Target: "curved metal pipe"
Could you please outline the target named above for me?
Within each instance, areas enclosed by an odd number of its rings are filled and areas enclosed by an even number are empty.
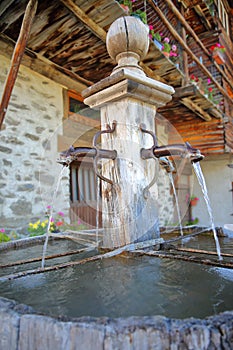
[[[201,161],[204,157],[200,152],[199,150],[192,147],[191,146],[187,141],[185,144],[175,144],[163,146],[156,147],[154,146],[149,149],[141,149],[141,156],[144,160],[145,159],[156,157],[156,158],[173,156],[176,155],[189,158],[191,162],[197,162]]]
[[[60,164],[67,166],[72,162],[79,159],[79,158],[88,157],[94,158],[96,154],[96,149],[89,147],[76,147],[70,146],[69,149],[64,151],[60,153],[60,158],[56,161]]]
[[[60,158],[56,161],[60,164],[67,166],[72,162],[80,159],[86,157],[94,158],[96,156],[97,152],[96,148],[88,147],[75,147],[71,146],[69,149],[60,153]],[[115,159],[117,156],[117,152],[114,150],[112,150],[98,149],[98,153],[100,158],[111,159]]]

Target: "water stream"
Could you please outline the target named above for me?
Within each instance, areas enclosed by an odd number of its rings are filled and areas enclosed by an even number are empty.
[[[101,188],[100,179],[97,175],[96,180],[96,193],[97,197],[96,206],[96,245],[98,248],[99,244],[99,216],[101,207],[100,202]]]
[[[66,168],[64,165],[59,175],[54,193],[53,194],[51,205],[49,209],[50,209],[48,222],[48,226],[47,226],[45,242],[44,241],[42,256],[41,267],[44,268],[45,264],[45,257],[47,249],[48,242],[50,230],[54,209],[54,205],[57,194],[60,184],[63,174],[66,169]]]
[[[175,199],[177,212],[179,224],[181,237],[182,235],[183,237],[183,232],[181,220],[180,210],[178,200],[177,194],[175,186],[173,177],[171,171],[169,174],[168,172],[169,177],[172,187]]]
[[[199,183],[201,187],[206,204],[208,212],[210,219],[210,226],[213,232],[216,246],[216,250],[220,261],[221,259],[222,261],[221,251],[219,242],[217,234],[215,227],[213,215],[209,197],[207,188],[204,176],[199,162],[195,162],[197,163],[193,163],[193,167]]]

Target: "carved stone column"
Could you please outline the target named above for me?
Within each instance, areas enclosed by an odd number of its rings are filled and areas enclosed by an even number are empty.
[[[109,77],[104,79],[87,89],[83,92],[84,102],[92,108],[101,110],[101,123],[102,129],[106,129],[106,124],[112,125],[113,121],[117,122],[116,128],[113,133],[103,134],[101,148],[117,150],[117,160],[103,160],[102,165],[102,172],[105,177],[112,180],[113,184],[102,182],[102,202],[104,237],[103,246],[109,248],[119,247],[131,243],[159,237],[159,228],[157,208],[157,189],[156,184],[145,192],[146,187],[152,182],[156,169],[156,163],[154,159],[145,160],[141,159],[140,152],[141,148],[150,148],[153,144],[153,137],[140,131],[140,126],[143,122],[145,129],[155,131],[155,120],[156,108],[165,104],[171,100],[171,96],[174,92],[173,88],[160,82],[148,78],[137,63],[146,56],[149,45],[148,28],[139,19],[130,16],[117,19],[110,27],[107,36],[107,47],[109,54],[118,64]]]

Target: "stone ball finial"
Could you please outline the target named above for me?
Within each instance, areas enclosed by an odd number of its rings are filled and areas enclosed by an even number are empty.
[[[112,74],[119,70],[123,68],[127,68],[136,71],[141,74],[145,74],[144,73],[137,63],[142,60],[146,55],[148,51],[149,47],[149,30],[148,26],[143,23],[140,19],[132,16],[124,16],[126,17],[121,17],[112,23],[107,34],[106,43],[108,52],[111,58],[115,60],[119,64],[114,69]]]

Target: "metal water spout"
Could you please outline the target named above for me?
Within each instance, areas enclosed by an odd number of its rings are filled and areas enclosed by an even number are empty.
[[[145,160],[145,159],[156,158],[160,159],[160,164],[165,167],[168,172],[170,172],[173,170],[170,170],[171,164],[169,164],[169,159],[166,157],[173,156],[179,156],[182,158],[187,158],[193,163],[201,161],[204,157],[198,149],[194,148],[187,142],[183,144],[174,144],[162,146],[158,146],[157,138],[154,132],[146,129],[144,124],[140,124],[140,130],[144,133],[151,135],[153,139],[153,143],[152,147],[146,149],[144,148],[140,149],[141,158]]]
[[[103,134],[113,133],[115,130],[117,122],[113,120],[112,128],[108,123],[107,129],[99,131],[94,135],[93,140],[93,147],[78,147],[70,146],[69,149],[64,151],[60,153],[60,158],[56,161],[64,166],[68,166],[74,161],[79,160],[79,161],[86,157],[93,158],[93,162],[95,174],[102,180],[107,182],[113,185],[112,180],[103,176],[99,171],[98,166],[98,161],[102,159],[108,159],[115,160],[117,157],[117,150],[102,149],[97,146],[97,141],[99,137]]]
[[[154,146],[148,149],[141,149],[141,155],[142,159],[157,158],[173,156],[179,156],[182,158],[188,158],[193,163],[201,161],[204,157],[200,152],[199,150],[194,148],[187,142],[184,144],[174,144],[163,146]]]

